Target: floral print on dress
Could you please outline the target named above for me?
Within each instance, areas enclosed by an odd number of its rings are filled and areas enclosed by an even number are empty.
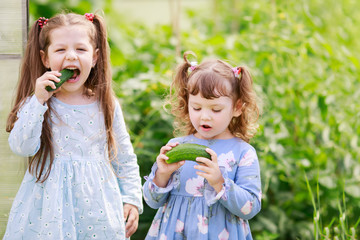
[[[207,234],[208,230],[208,221],[207,217],[206,217],[199,215],[196,217],[198,218],[198,222],[197,224],[199,232],[203,234]]]
[[[188,193],[193,195],[194,196],[203,196],[204,188],[204,178],[199,176],[198,177],[190,179],[186,181],[186,186],[185,188]]]
[[[180,233],[182,233],[184,229],[184,222],[183,222],[178,219],[176,223],[176,225],[175,232]]]
[[[133,151],[121,111],[120,105],[116,103],[113,127],[117,143],[125,150],[118,155],[118,163],[110,163],[107,153],[103,116],[99,111],[100,107],[98,102],[85,105],[67,105],[52,96],[51,101],[54,112],[50,112],[51,120],[54,154],[55,158],[49,175],[46,181],[42,183],[36,182],[36,178],[27,171],[12,205],[5,235],[3,240],[24,239],[60,239],[64,238],[77,239],[125,239],[125,226],[123,216],[123,201],[137,206],[142,211],[141,181],[136,156]],[[42,125],[44,113],[49,110],[47,104],[41,105],[34,95],[26,100],[18,114],[18,118],[9,136],[9,145],[14,152],[22,156],[33,156],[39,150]],[[118,178],[118,176],[126,170],[127,177]],[[92,126],[87,125],[88,121],[92,121]]]
[[[241,208],[241,212],[246,215],[247,215],[251,212],[252,208],[252,202],[248,201],[247,201],[243,207]]]
[[[194,166],[199,163],[188,161],[172,174],[166,186],[162,188],[155,185],[153,181],[157,168],[155,163],[143,186],[144,198],[150,207],[158,210],[154,218],[153,224],[150,228],[145,240],[159,240],[163,236],[173,240],[207,240],[211,239],[230,240],[235,239],[248,240],[252,239],[248,220],[255,216],[260,210],[261,183],[259,165],[255,150],[247,143],[238,138],[206,140],[196,138],[193,134],[182,137],[171,139],[169,143],[194,143],[208,146],[217,153],[220,170],[225,180],[221,192],[216,192],[206,179],[197,175]],[[247,161],[240,163],[242,159]]]
[[[155,237],[159,236],[158,235],[160,224],[160,219],[156,219],[158,220],[154,220],[152,223],[148,232],[149,236]]]
[[[224,228],[222,232],[218,235],[218,239],[221,240],[228,240],[229,238],[229,232]]]
[[[232,151],[229,152],[225,154],[223,153],[218,156],[218,162],[219,166],[221,166],[225,167],[226,171],[232,171],[234,166],[236,165],[236,161],[234,155]]]
[[[243,157],[240,161],[239,163],[239,167],[250,166],[251,166],[257,157],[256,158],[256,153],[253,151],[249,150]]]

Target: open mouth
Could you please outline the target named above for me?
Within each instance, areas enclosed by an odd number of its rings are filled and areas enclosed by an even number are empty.
[[[207,125],[203,124],[205,125],[201,125],[202,128],[206,130],[211,129],[211,126]]]
[[[74,72],[72,77],[67,81],[69,82],[73,82],[77,80],[77,78],[80,74],[80,70],[74,67],[69,67],[65,69],[73,70],[73,72]]]
[[[80,76],[80,70],[76,68],[66,68],[74,71],[74,72],[73,76],[69,79],[75,79],[79,74]]]

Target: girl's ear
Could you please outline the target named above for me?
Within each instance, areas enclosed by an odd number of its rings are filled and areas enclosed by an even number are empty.
[[[48,59],[46,56],[45,52],[42,50],[40,50],[41,59],[43,64],[45,67],[46,68],[50,68],[49,64]]]
[[[242,113],[242,108],[244,104],[243,105],[241,100],[238,100],[235,105],[234,108],[233,113],[233,117],[239,117]]]
[[[94,51],[93,58],[92,66],[93,68],[96,64],[99,54],[99,49],[98,48]]]

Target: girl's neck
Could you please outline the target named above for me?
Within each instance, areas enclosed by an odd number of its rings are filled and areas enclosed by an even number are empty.
[[[235,137],[230,131],[226,131],[228,132],[225,132],[220,135],[214,136],[210,138],[207,138],[201,135],[197,132],[193,134],[196,138],[200,139],[209,140],[213,140],[217,139],[222,140],[231,139]]]
[[[90,104],[96,101],[96,99],[95,95],[93,95],[89,96],[84,93],[71,93],[61,92],[56,93],[55,96],[57,99],[64,103],[71,105],[85,105]]]

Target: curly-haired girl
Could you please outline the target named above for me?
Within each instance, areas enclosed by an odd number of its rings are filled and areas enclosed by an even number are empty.
[[[170,140],[168,144],[162,147],[150,174],[143,186],[145,200],[150,207],[159,209],[148,232],[146,239],[241,239],[252,239],[248,220],[255,216],[261,209],[261,187],[259,163],[255,149],[248,143],[256,131],[259,112],[256,95],[253,89],[253,81],[247,68],[242,66],[235,68],[221,60],[207,60],[198,65],[189,62],[188,55],[192,52],[185,52],[184,57],[184,63],[179,66],[172,84],[169,98],[172,112],[175,117],[175,130],[183,135]],[[212,158],[197,157],[195,161],[182,161],[174,163],[167,163],[168,158],[165,154],[170,150],[183,143],[194,143],[207,146],[206,150]]]

